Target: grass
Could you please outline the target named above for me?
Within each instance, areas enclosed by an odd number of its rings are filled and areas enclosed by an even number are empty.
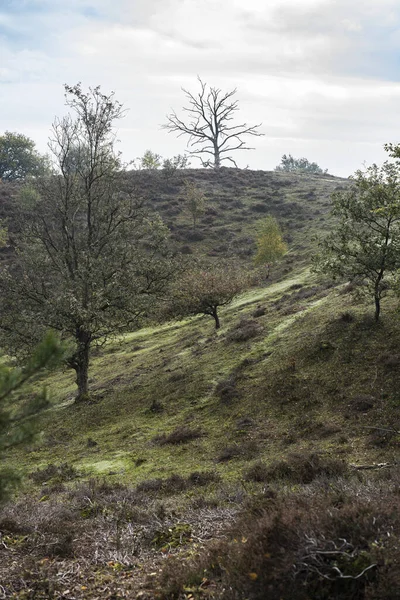
[[[373,306],[356,302],[343,286],[334,287],[317,279],[308,266],[311,232],[325,228],[326,193],[344,182],[328,177],[307,178],[231,171],[214,182],[214,174],[199,171],[197,175],[218,208],[232,197],[233,209],[209,226],[202,240],[191,244],[197,252],[207,253],[218,236],[231,235],[236,223],[227,214],[247,214],[238,234],[250,236],[261,213],[250,209],[253,204],[265,202],[289,222],[301,214],[317,217],[293,233],[293,250],[272,279],[242,295],[221,311],[221,329],[216,332],[212,318],[195,317],[141,330],[113,340],[94,351],[90,371],[91,403],[74,405],[75,384],[70,370],[48,374],[14,397],[17,404],[47,385],[52,405],[40,415],[41,436],[30,448],[16,448],[6,456],[6,463],[25,476],[20,495],[0,513],[1,554],[0,579],[6,582],[9,598],[68,598],[67,590],[77,598],[126,598],[141,589],[143,598],[167,597],[172,598],[223,598],[223,587],[234,586],[236,597],[263,598],[272,582],[260,584],[260,575],[234,547],[241,527],[263,554],[254,558],[255,569],[264,569],[263,533],[278,535],[266,512],[274,501],[276,523],[289,528],[291,536],[310,536],[318,526],[326,537],[334,527],[319,516],[319,511],[354,502],[375,502],[371,517],[389,487],[395,494],[399,443],[400,397],[399,393],[400,331],[396,300],[389,296],[383,303],[381,322],[372,321]],[[306,597],[335,597],[330,587],[321,592],[312,576],[302,573]],[[364,593],[371,581],[362,579],[362,586],[343,599],[374,599]],[[174,193],[163,192],[157,203],[157,185],[153,182],[154,204],[173,202]],[[301,552],[305,547],[295,544],[287,550],[293,565]],[[187,226],[186,215],[177,213],[177,239]],[[232,558],[235,571],[213,569],[217,552],[223,569]],[[179,557],[183,568],[169,570],[168,555]],[[381,463],[395,466],[365,472],[359,468]],[[284,560],[275,564],[277,579],[288,569]],[[307,527],[294,531],[295,519],[307,520]],[[249,587],[249,573],[257,573],[258,585]],[[13,566],[19,562],[25,575],[22,579]],[[287,520],[281,516],[289,504],[292,508]],[[376,558],[369,539],[368,559]],[[284,588],[275,589],[277,597],[286,597]],[[316,547],[323,552],[322,537]]]
[[[393,389],[397,373],[380,366],[379,355],[388,350],[388,338],[395,346],[397,319],[389,310],[379,326],[366,323],[363,316],[366,308],[354,306],[350,297],[339,294],[338,290],[328,290],[322,298],[306,297],[294,314],[284,314],[299,290],[289,291],[302,283],[304,289],[313,289],[314,277],[304,270],[284,285],[275,284],[249,292],[221,313],[222,329],[215,333],[211,319],[197,318],[135,333],[110,343],[93,359],[91,368],[92,404],[79,406],[73,404],[74,383],[70,372],[53,374],[45,380],[54,404],[41,416],[42,440],[27,453],[18,450],[7,459],[24,472],[51,462],[68,462],[86,475],[112,473],[126,483],[132,484],[150,477],[165,477],[177,472],[185,474],[197,469],[207,470],[213,464],[227,480],[236,478],[239,470],[249,459],[240,452],[231,461],[215,462],[226,446],[238,443],[236,422],[248,416],[256,425],[243,436],[256,447],[256,456],[268,462],[285,457],[287,451],[313,450],[316,446],[327,452],[347,452],[351,461],[379,459],[380,448],[365,448],[369,425],[389,426],[397,414],[397,399]],[[231,333],[261,302],[266,312],[255,321],[257,325],[250,338],[232,342]],[[366,414],[351,410],[352,399],[362,394],[377,395],[375,406]],[[155,439],[165,439],[179,429],[202,432],[184,444],[160,444]],[[227,380],[234,393],[226,403],[221,392]],[[350,322],[342,321],[340,316],[347,306],[356,317]],[[382,419],[382,403],[385,395],[390,397]],[[286,300],[277,306],[279,299],[289,290]],[[349,440],[338,446],[338,437]],[[88,446],[87,439],[96,443]]]

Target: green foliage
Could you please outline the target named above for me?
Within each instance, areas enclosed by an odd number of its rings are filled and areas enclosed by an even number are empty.
[[[156,301],[169,283],[174,267],[168,244],[168,231],[160,218],[147,210],[142,199],[135,194],[120,169],[119,155],[114,150],[114,122],[124,116],[123,106],[110,95],[104,95],[98,87],[85,92],[79,86],[66,87],[66,101],[73,114],[54,122],[51,146],[57,175],[35,179],[22,193],[18,218],[19,230],[15,237],[18,257],[0,277],[4,304],[0,322],[3,333],[3,343],[15,351],[31,347],[49,327],[59,331],[64,338],[71,340],[71,352],[68,363],[77,372],[78,398],[87,399],[90,349],[93,345],[120,331],[135,327],[150,314]],[[71,147],[73,151],[73,169],[71,165]]]
[[[274,171],[292,172],[312,174],[327,174],[328,170],[327,169],[323,170],[316,162],[311,162],[306,158],[304,157],[296,159],[290,154],[288,155],[284,154],[281,160],[281,164],[276,167]]]
[[[7,181],[20,181],[25,179],[29,176],[35,176],[43,175],[47,168],[47,163],[46,158],[40,155],[35,149],[35,143],[29,138],[23,134],[6,131],[0,138],[0,180]]]
[[[57,336],[52,332],[48,332],[44,339],[36,348],[29,359],[22,368],[10,368],[0,364],[0,456],[7,450],[13,447],[31,441],[35,433],[35,416],[47,403],[46,394],[40,395],[28,403],[17,413],[13,407],[13,398],[12,393],[20,388],[29,380],[45,368],[55,367],[60,361],[65,352]],[[4,501],[18,481],[18,477],[12,468],[0,468],[0,503]]]
[[[287,252],[287,246],[283,239],[280,227],[276,219],[269,214],[263,221],[260,227],[258,235],[256,239],[257,249],[256,255],[254,261],[257,266],[266,265],[269,273],[269,268]]]
[[[204,194],[200,187],[197,186],[195,182],[189,181],[185,181],[184,200],[185,206],[187,210],[190,214],[192,218],[193,222],[193,229],[195,230],[199,216],[204,213],[205,207],[205,203],[206,199]]]
[[[348,191],[338,192],[332,196],[333,214],[337,218],[337,223],[332,232],[319,243],[320,252],[314,262],[316,270],[334,277],[345,278],[354,282],[357,292],[374,298],[375,306],[375,319],[379,320],[381,299],[394,284],[394,274],[400,266],[400,164],[386,162],[380,167],[374,164],[364,171],[358,170],[353,178],[354,184]]]
[[[165,530],[157,531],[152,541],[152,545],[156,548],[166,551],[170,550],[172,548],[177,548],[182,545],[191,541],[191,537],[192,533],[190,525],[185,523],[178,523],[173,526]]]
[[[165,179],[168,183],[172,181],[175,176],[178,170],[187,168],[191,165],[186,155],[177,155],[171,158],[164,159],[162,165],[162,172]]]
[[[158,170],[161,166],[163,164],[161,155],[155,153],[150,150],[147,150],[144,155],[140,159],[140,168],[146,170]]]

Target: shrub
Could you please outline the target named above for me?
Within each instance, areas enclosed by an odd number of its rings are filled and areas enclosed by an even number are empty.
[[[269,470],[267,466],[260,461],[258,461],[252,465],[248,468],[244,470],[243,475],[244,480],[248,481],[259,482],[264,482],[268,480],[269,476]]]
[[[219,382],[216,388],[216,393],[220,399],[223,404],[229,404],[233,400],[237,399],[240,395],[236,387],[235,379],[231,377]]]
[[[261,306],[260,306],[256,308],[256,309],[252,314],[253,318],[257,318],[265,315],[266,313],[266,308]]]
[[[187,426],[183,425],[178,427],[169,434],[168,435],[164,434],[155,437],[153,441],[159,445],[164,445],[168,444],[175,445],[186,443],[203,436],[203,432],[199,429],[193,429]]]
[[[288,480],[297,483],[309,484],[315,479],[322,476],[329,477],[335,477],[342,476],[347,473],[348,469],[347,464],[343,461],[336,459],[322,456],[316,453],[304,454],[293,454],[289,455],[288,460],[276,461],[268,468],[268,480]]]
[[[226,338],[230,342],[244,342],[249,340],[257,336],[262,330],[262,328],[256,321],[247,319],[242,319],[239,323],[228,332]]]
[[[284,598],[331,600],[397,600],[400,583],[398,564],[400,553],[398,542],[400,531],[400,497],[393,493],[382,506],[381,498],[359,498],[355,490],[339,506],[334,497],[321,494],[310,496],[257,497],[247,506],[240,519],[218,540],[211,544],[189,563],[172,559],[165,562],[161,582],[164,592],[162,598],[181,598],[186,586],[197,588],[206,577],[210,583],[215,597],[224,600],[280,600]]]
[[[77,477],[78,473],[76,469],[71,465],[67,463],[64,463],[59,465],[50,464],[46,467],[42,469],[38,469],[29,474],[29,478],[33,480],[36,484],[40,483],[40,484],[44,483],[50,480],[65,481],[71,480]]]

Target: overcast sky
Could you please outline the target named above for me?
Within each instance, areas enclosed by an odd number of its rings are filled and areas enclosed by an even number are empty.
[[[181,87],[197,92],[197,75],[210,84],[225,91],[236,88],[240,109],[236,118],[249,124],[262,123],[263,137],[249,139],[255,150],[235,154],[239,166],[267,170],[274,169],[284,153],[306,157],[337,175],[348,176],[364,163],[381,162],[385,157],[383,143],[400,141],[400,0],[0,0],[0,134],[6,130],[24,133],[35,140],[40,151],[46,151],[46,143],[53,118],[65,114],[63,84],[82,82],[83,87],[101,85],[103,92],[113,91],[129,111],[119,126],[118,136],[125,161],[131,160],[150,149],[166,157],[185,152],[185,141],[159,128],[172,108],[178,112],[185,102]]]

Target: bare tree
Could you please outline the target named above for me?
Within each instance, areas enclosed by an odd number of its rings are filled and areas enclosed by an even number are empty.
[[[188,135],[188,153],[199,157],[204,167],[211,166],[215,169],[220,169],[222,161],[229,161],[237,167],[235,160],[230,156],[231,152],[238,150],[252,150],[241,137],[246,135],[257,136],[263,136],[256,130],[261,124],[250,126],[245,123],[237,125],[231,124],[235,113],[238,109],[238,101],[233,99],[238,89],[224,92],[218,88],[210,87],[198,77],[201,88],[200,92],[196,95],[182,88],[188,101],[188,106],[182,108],[188,115],[188,120],[178,117],[175,111],[167,116],[168,122],[162,127],[171,132],[177,132],[179,136]],[[203,155],[209,155],[213,158],[205,159]]]

